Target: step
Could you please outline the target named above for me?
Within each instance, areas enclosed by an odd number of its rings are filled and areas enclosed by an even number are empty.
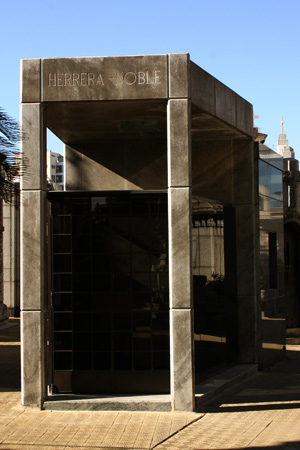
[[[59,394],[49,395],[44,404],[44,410],[58,410],[99,411],[146,411],[169,412],[172,410],[170,395],[166,394],[162,395],[120,395],[116,396],[108,395],[95,396],[89,395]],[[257,374],[257,365],[251,364],[238,364],[224,371],[195,386],[195,403],[197,408],[218,395],[227,389],[239,383],[249,377]]]
[[[256,364],[237,364],[231,368],[224,371],[196,386],[196,408],[208,402],[208,401],[224,392],[225,390],[230,388],[236,385],[257,373],[258,367]]]

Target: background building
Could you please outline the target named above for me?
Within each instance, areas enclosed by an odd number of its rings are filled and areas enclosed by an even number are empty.
[[[64,160],[63,155],[51,151],[47,151],[47,177],[50,182],[51,182],[52,188],[54,190],[63,190],[64,188]]]

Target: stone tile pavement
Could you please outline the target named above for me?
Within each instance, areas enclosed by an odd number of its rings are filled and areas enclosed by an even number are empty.
[[[77,411],[41,411],[37,409],[23,408],[20,403],[19,338],[18,325],[4,329],[0,324],[0,450],[81,450],[96,449],[141,450],[151,449],[164,450],[236,449],[255,448],[300,449],[300,346],[292,346],[288,348],[287,359],[273,367],[267,372],[261,372],[211,401],[197,413]],[[14,324],[11,320],[9,325]]]

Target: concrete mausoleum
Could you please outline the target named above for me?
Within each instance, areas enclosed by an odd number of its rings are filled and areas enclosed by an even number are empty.
[[[195,410],[195,384],[211,371],[237,363],[259,364],[261,343],[260,316],[257,151],[253,141],[253,106],[192,62],[187,54],[41,59],[23,59],[21,65],[21,125],[25,137],[22,150],[30,163],[29,175],[22,180],[21,223],[21,252],[22,404],[42,407],[49,395],[72,394],[104,396],[165,394],[173,411]],[[65,145],[65,191],[46,193],[46,131],[48,127]]]

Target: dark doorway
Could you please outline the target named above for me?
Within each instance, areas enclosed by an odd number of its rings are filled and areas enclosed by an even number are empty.
[[[52,301],[52,381],[55,392],[92,393],[168,393],[170,384],[169,361],[169,303],[167,194],[163,192],[148,193],[140,192],[54,192],[47,195],[51,203],[52,279],[51,293]]]

